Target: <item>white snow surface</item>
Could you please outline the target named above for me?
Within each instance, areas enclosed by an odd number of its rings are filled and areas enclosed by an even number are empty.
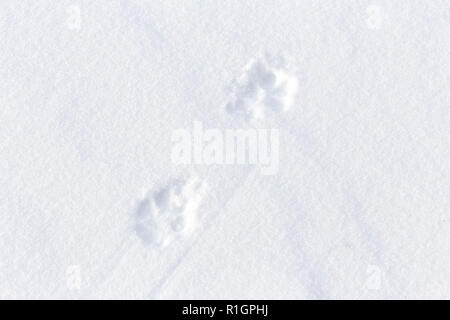
[[[0,5],[0,299],[392,299],[450,299],[450,2],[445,0],[301,0],[208,0],[21,0],[1,0]],[[279,170],[275,175],[263,176],[255,165],[176,165],[171,161],[172,131],[181,128],[190,129],[195,120],[207,127],[225,129],[274,128],[279,130]]]

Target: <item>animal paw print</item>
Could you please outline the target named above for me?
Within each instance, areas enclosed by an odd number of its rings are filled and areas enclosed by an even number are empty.
[[[278,113],[287,111],[291,107],[294,102],[298,87],[298,81],[296,77],[288,73],[283,67],[275,63],[271,63],[269,58],[252,59],[245,67],[241,76],[234,81],[231,89],[232,91],[231,98],[226,107],[228,112],[243,114],[247,120],[256,119],[263,119],[270,112]]]
[[[186,180],[177,180],[170,183],[163,188],[148,196],[139,203],[136,213],[135,229],[139,237],[147,244],[151,244],[162,247],[166,246],[176,239],[182,237],[187,236],[194,231],[198,223],[198,218],[197,211],[205,194],[206,184],[196,178],[191,178]]]
[[[378,30],[382,28],[383,20],[383,11],[381,7],[374,5],[370,5],[366,10],[367,15],[366,24],[369,29],[374,30]]]

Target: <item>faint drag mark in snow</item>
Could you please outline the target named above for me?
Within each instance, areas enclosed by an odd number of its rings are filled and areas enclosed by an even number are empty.
[[[81,10],[79,6],[77,5],[71,5],[66,9],[66,13],[69,15],[66,21],[66,26],[71,30],[80,30],[81,26],[82,19],[81,18]]]
[[[135,231],[145,244],[151,244],[160,247],[164,247],[171,243],[173,240],[190,235],[196,228],[199,220],[197,211],[205,194],[206,184],[197,178],[192,178],[185,180],[175,180],[164,187],[148,196],[139,203],[135,213]]]
[[[444,19],[448,22],[450,22],[450,8],[446,8],[448,9],[444,11]]]
[[[188,179],[180,179],[174,180],[154,192],[150,193],[141,200],[133,211],[134,215],[134,222],[133,229],[145,245],[153,246],[155,248],[163,248],[176,239],[186,238],[193,234],[200,226],[201,215],[197,211],[206,193],[207,187],[206,183],[194,176]],[[107,269],[103,268],[95,278],[96,279],[92,285],[80,294],[80,298],[85,299],[95,293],[102,284],[106,282],[115,269],[120,265],[124,257],[125,253],[135,246],[136,243],[130,238],[125,238],[108,259]],[[179,261],[181,262],[189,249],[180,255]],[[165,283],[166,277],[162,277],[161,283]]]
[[[295,225],[290,220],[288,225],[286,227],[286,234],[292,247],[292,250],[302,263],[297,266],[299,276],[302,280],[307,291],[308,299],[328,299],[330,298],[328,294],[330,291],[329,287],[326,282],[326,278],[322,275],[326,273],[324,266],[320,265],[309,256],[305,249],[307,245],[299,236],[299,232],[295,229]],[[294,197],[289,199],[298,212],[302,213],[301,218],[302,219],[301,223],[304,224],[305,210],[302,205],[298,201],[298,199]]]
[[[379,290],[381,289],[382,279],[382,272],[381,268],[375,265],[369,265],[366,270],[367,276],[364,286],[369,290]]]
[[[222,210],[219,210],[216,214],[211,216],[211,217],[202,227],[202,232],[197,234],[188,248],[182,252],[178,258],[167,270],[164,276],[161,277],[157,284],[152,287],[146,299],[155,300],[161,293],[165,286],[181,264],[191,251],[205,234],[207,230],[209,230],[221,214]],[[229,195],[226,196],[224,200],[218,208],[226,208],[227,204],[229,203],[245,184],[245,183],[250,175],[255,169],[250,169],[239,181],[236,185],[237,187],[232,190]]]
[[[122,14],[128,23],[128,25],[135,26],[146,34],[148,39],[152,42],[152,47],[147,48],[150,53],[153,49],[153,47],[160,47],[163,38],[150,12],[148,12],[145,8],[138,5],[132,1],[126,0],[121,0],[120,3],[121,14]]]
[[[298,88],[298,81],[296,77],[288,73],[284,68],[282,63],[278,63],[267,57],[263,58],[253,59],[245,66],[243,72],[238,78],[234,80],[231,86],[231,97],[226,107],[228,112],[242,114],[248,120],[265,118],[269,112],[278,113],[287,111],[293,105]]]
[[[358,247],[361,247],[366,254],[365,258],[373,264],[371,265],[376,265],[383,270],[383,286],[390,284],[392,289],[400,293],[393,283],[390,283],[393,279],[381,254],[384,250],[383,240],[376,231],[371,228],[371,225],[364,220],[365,210],[362,204],[355,195],[353,191],[353,184],[350,180],[342,182],[342,177],[348,176],[347,172],[327,154],[326,149],[317,142],[307,130],[293,126],[286,120],[282,118],[281,123],[293,137],[295,137],[303,153],[315,163],[328,178],[331,185],[335,186],[335,192],[343,194],[347,206],[341,209],[343,215],[348,215],[350,221],[350,225],[354,226],[358,231]],[[322,298],[325,291],[317,292]],[[388,277],[392,278],[388,283]]]
[[[383,11],[380,6],[374,5],[370,5],[366,10],[367,17],[366,22],[367,27],[372,30],[378,30],[382,28],[384,18],[383,15]]]

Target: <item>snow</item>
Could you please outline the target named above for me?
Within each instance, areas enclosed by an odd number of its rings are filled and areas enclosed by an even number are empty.
[[[60,299],[315,299],[370,298],[383,299],[450,298],[450,78],[450,2],[443,0],[291,1],[61,0],[0,1],[0,299]],[[278,171],[265,176],[254,163],[175,164],[171,158],[172,134],[181,128],[190,131],[194,123],[219,130],[279,130]]]
[[[252,60],[244,69],[244,73],[234,83],[231,101],[227,105],[227,110],[231,113],[237,112],[243,114],[246,118],[251,120],[264,118],[269,111],[276,112],[287,111],[294,102],[298,87],[297,80],[295,76],[289,74],[281,68],[273,67],[264,59],[260,61]]]
[[[200,182],[195,177],[185,180],[175,181],[164,187],[142,201],[136,210],[136,233],[146,242],[164,247],[168,245],[176,235],[186,236],[195,231],[198,221],[197,212],[205,192],[206,187],[204,183]]]

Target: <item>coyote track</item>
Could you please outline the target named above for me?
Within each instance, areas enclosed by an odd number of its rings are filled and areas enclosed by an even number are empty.
[[[181,237],[187,236],[194,231],[199,221],[197,212],[205,193],[206,186],[204,182],[200,181],[196,178],[192,178],[185,180],[176,180],[169,183],[169,184],[144,198],[138,205],[136,212],[135,229],[138,236],[142,239],[144,243],[163,247],[168,245],[174,240]]]

